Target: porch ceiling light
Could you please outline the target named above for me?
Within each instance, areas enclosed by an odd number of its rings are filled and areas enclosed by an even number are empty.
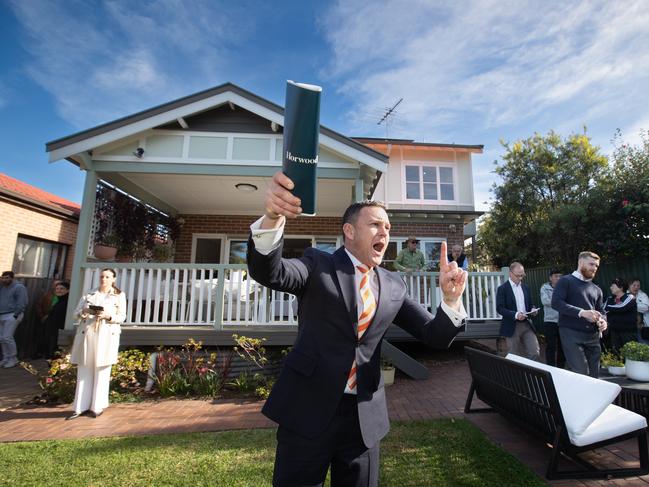
[[[234,186],[240,191],[245,192],[247,193],[257,191],[258,187],[255,185],[248,183],[238,183]]]

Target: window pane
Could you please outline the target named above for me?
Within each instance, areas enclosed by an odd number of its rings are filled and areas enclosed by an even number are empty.
[[[332,254],[335,252],[336,248],[336,242],[334,241],[327,241],[323,240],[323,241],[318,240],[317,242],[316,240],[315,248],[316,248],[322,251]]]
[[[439,270],[440,250],[441,242],[427,242],[425,241],[420,244],[425,256],[426,260],[426,269],[429,271],[435,271]]]
[[[282,257],[287,258],[297,258],[301,257],[306,249],[312,246],[312,242],[310,238],[309,239],[297,238],[285,238],[284,241],[283,248]]]
[[[420,199],[420,187],[419,183],[406,183],[406,195],[407,199]]]
[[[449,167],[441,167],[439,168],[440,174],[440,182],[443,183],[453,183],[453,169]]]
[[[419,182],[419,166],[406,166],[406,181],[410,181],[414,182],[415,181]]]
[[[426,182],[436,182],[437,180],[437,176],[436,167],[425,167],[425,166],[421,169],[423,169],[423,181]]]
[[[424,199],[435,200],[437,199],[437,186],[435,183],[431,184],[428,183],[424,183]]]
[[[221,239],[211,238],[198,238],[196,244],[195,263],[220,263],[221,245]]]
[[[395,260],[398,253],[397,246],[396,242],[389,242],[388,246],[386,250],[382,261],[381,266],[390,270],[395,270],[393,266],[393,261]]]
[[[440,186],[441,198],[443,200],[454,200],[454,189],[452,184],[441,184]]]
[[[34,240],[26,237],[17,237],[13,266],[14,272],[19,275],[37,277],[50,278],[59,277],[64,268],[67,249],[65,245]]]
[[[229,264],[246,264],[247,241],[230,241]]]

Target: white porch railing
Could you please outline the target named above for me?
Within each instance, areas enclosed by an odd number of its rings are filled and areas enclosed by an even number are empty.
[[[213,326],[220,329],[226,326],[242,327],[275,325],[297,325],[297,301],[295,296],[271,290],[250,279],[245,265],[197,264],[111,263],[110,267],[117,272],[116,285],[127,294],[127,315],[126,324],[136,326]],[[496,312],[495,296],[497,287],[504,281],[503,273],[470,273],[464,298],[464,303],[470,320],[488,320],[501,318]],[[409,295],[428,309],[435,310],[440,299],[439,289],[436,285],[437,273],[421,272],[403,275],[408,288]],[[100,270],[107,266],[99,263],[87,263],[83,265],[83,294],[98,286]]]

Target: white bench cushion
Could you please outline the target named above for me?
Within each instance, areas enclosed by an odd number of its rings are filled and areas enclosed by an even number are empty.
[[[621,390],[619,385],[537,362],[510,353],[505,358],[535,368],[545,370],[551,373],[569,437],[582,435],[593,422],[602,414],[618,395]]]
[[[636,413],[612,404],[611,404],[586,429],[582,434],[571,434],[569,431],[569,437],[572,444],[576,446],[584,446],[605,440],[647,427],[647,421],[644,417]]]

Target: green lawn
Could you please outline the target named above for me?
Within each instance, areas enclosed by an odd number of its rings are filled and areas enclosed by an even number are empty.
[[[52,441],[0,444],[0,485],[30,486],[35,485],[80,486],[151,486],[172,485],[246,487],[271,485],[275,440],[274,430],[248,430],[242,431],[81,440]],[[466,420],[442,420],[393,423],[391,433],[382,441],[381,460],[381,483],[382,487],[465,486],[544,486],[544,482],[513,457],[496,446]]]

